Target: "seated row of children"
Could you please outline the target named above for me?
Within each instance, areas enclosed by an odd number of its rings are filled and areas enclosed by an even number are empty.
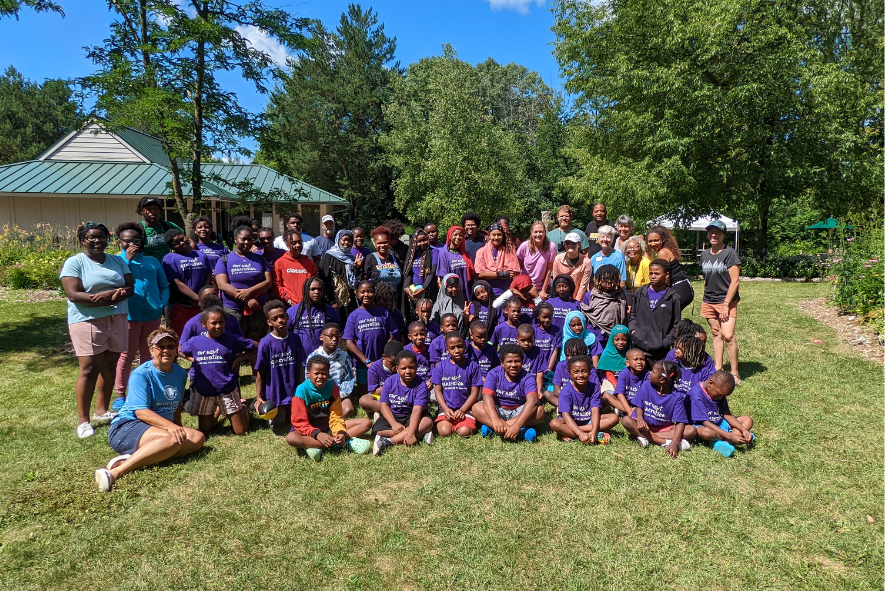
[[[536,427],[545,420],[545,401],[556,407],[559,415],[548,424],[562,439],[606,443],[611,429],[620,423],[644,447],[652,442],[665,446],[674,457],[696,437],[711,442],[725,456],[753,440],[750,417],[732,417],[725,400],[735,387],[729,372],[716,372],[704,348],[704,329],[686,320],[677,327],[676,347],[647,371],[647,353],[631,347],[631,332],[623,325],[614,326],[604,349],[579,311],[566,313],[562,332],[552,328],[553,310],[546,302],[535,306],[531,325],[519,300],[508,301],[504,322],[496,326],[488,340],[488,324],[479,318],[470,323],[468,344],[459,331],[456,314],[443,314],[439,324],[418,319],[407,327],[408,346],[397,342],[398,326],[387,309],[374,305],[374,286],[362,281],[356,291],[362,306],[349,315],[344,331],[325,314],[302,313],[274,299],[263,308],[271,332],[258,343],[237,335],[238,323],[228,321],[228,312],[216,305],[206,305],[200,317],[203,330],[185,327],[180,353],[192,360],[190,412],[198,415],[200,428],[205,434],[216,423],[217,410],[229,417],[235,433],[245,433],[250,418],[241,401],[235,365],[257,349],[256,410],[267,399],[277,406],[276,422],[293,424],[287,442],[318,459],[324,450],[337,446],[366,454],[370,443],[355,438],[371,429],[376,438],[372,449],[377,455],[392,445],[434,441],[434,426],[439,435],[471,436],[479,426],[483,435],[532,441],[537,437]],[[375,420],[355,418],[355,401]],[[343,336],[351,355],[338,347]],[[428,411],[432,403],[437,409],[433,418]]]

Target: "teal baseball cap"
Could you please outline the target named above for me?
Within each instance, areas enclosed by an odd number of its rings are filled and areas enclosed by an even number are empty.
[[[725,223],[720,220],[713,220],[706,226],[705,230],[715,229],[720,231],[726,234],[726,227]]]

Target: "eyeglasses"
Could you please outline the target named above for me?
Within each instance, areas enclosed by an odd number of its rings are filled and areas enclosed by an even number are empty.
[[[131,244],[138,245],[142,243],[142,240],[139,238],[135,238],[131,239],[120,239],[118,242]]]
[[[108,242],[108,238],[104,236],[87,236],[83,239],[87,242],[96,243],[106,243]]]

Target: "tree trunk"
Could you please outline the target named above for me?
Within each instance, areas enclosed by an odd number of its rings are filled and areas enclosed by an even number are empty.
[[[761,181],[758,185],[757,204],[757,228],[755,234],[755,241],[754,254],[758,257],[764,257],[767,253],[768,223],[771,200],[770,196],[766,193],[766,185],[765,181]]]
[[[192,203],[195,208],[202,201],[202,174],[201,167],[202,153],[204,148],[203,141],[203,106],[202,102],[204,86],[205,62],[205,54],[206,42],[200,38],[197,43],[195,54],[196,60],[194,93],[192,97],[194,114],[194,141],[192,147],[191,179],[192,195]],[[188,229],[192,227],[196,216],[193,211],[189,211],[183,221]],[[200,18],[207,21],[208,9],[208,2],[203,2],[199,14]]]

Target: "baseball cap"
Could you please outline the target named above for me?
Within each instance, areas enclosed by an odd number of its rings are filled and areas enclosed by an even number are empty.
[[[144,199],[141,203],[141,207],[143,208],[149,205],[153,204],[163,207],[163,203],[159,199],[150,197]]]
[[[713,220],[705,227],[706,231],[712,229],[712,228],[720,231],[726,234],[726,226],[724,222],[720,220]]]
[[[324,215],[321,220],[321,223],[324,223],[328,221],[333,221],[334,223],[334,217],[331,215],[327,215],[329,214],[325,215]]]
[[[517,290],[521,291],[529,288],[532,284],[530,277],[526,275],[522,274],[516,276],[512,281],[510,288],[513,290]]]
[[[576,232],[570,232],[564,237],[563,242],[582,243],[581,236]]]
[[[153,346],[158,344],[161,341],[165,339],[170,339],[174,341],[176,340],[172,334],[164,332],[159,333],[154,335],[149,342],[149,346]]]

